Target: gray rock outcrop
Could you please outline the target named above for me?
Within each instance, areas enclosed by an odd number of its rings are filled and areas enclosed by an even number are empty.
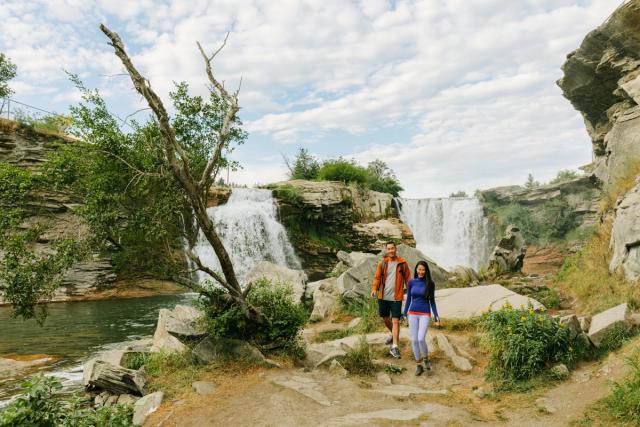
[[[269,364],[268,360],[264,356],[258,349],[245,341],[233,339],[212,337],[208,336],[195,346],[192,351],[192,355],[197,362],[201,364],[208,364],[230,358],[237,361],[240,360],[248,363],[263,364]]]
[[[117,394],[130,394],[143,395],[146,382],[144,375],[141,371],[128,369],[100,360],[96,360],[91,366],[91,370],[88,376],[88,386],[95,389],[108,391]]]
[[[610,244],[613,250],[613,254],[610,263],[609,267],[612,272],[621,267],[622,267],[625,276],[629,281],[634,281],[640,278],[640,177],[636,180],[636,185],[619,200],[615,208],[615,218],[613,224]]]
[[[154,333],[152,351],[183,352],[188,349],[185,341],[195,340],[204,336],[205,332],[198,326],[198,321],[203,313],[191,306],[177,305],[173,310],[165,309],[160,309],[156,329]]]
[[[246,284],[251,283],[264,278],[270,281],[274,284],[279,283],[284,283],[292,286],[294,302],[300,303],[305,293],[307,280],[307,276],[305,272],[301,270],[295,270],[266,261],[260,261],[247,273],[244,279]]]
[[[594,173],[606,185],[613,183],[617,178],[623,175],[630,161],[640,158],[640,63],[640,36],[637,30],[637,17],[640,10],[640,1],[633,0],[624,3],[600,26],[586,36],[578,49],[568,55],[562,69],[565,75],[558,82],[563,94],[582,115],[588,132],[592,140],[594,157]]]
[[[497,274],[509,272],[519,272],[522,268],[524,259],[526,252],[526,247],[524,239],[520,230],[516,225],[509,225],[505,232],[505,236],[499,241],[490,257],[489,264],[489,269]]]

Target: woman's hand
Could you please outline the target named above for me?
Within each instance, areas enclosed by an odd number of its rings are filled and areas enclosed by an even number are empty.
[[[441,323],[439,319],[435,321],[435,326],[439,328],[441,327]]]

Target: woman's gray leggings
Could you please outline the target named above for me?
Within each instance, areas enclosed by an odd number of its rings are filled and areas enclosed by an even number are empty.
[[[423,358],[426,358],[428,354],[428,350],[426,342],[426,336],[431,316],[409,314],[408,317],[409,326],[411,337],[411,342],[413,351],[416,361],[421,361],[421,352]]]

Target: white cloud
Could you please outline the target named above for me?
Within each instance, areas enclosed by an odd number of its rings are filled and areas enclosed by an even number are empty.
[[[234,87],[242,75],[241,107],[246,127],[277,153],[283,143],[326,141],[335,132],[356,134],[360,140],[396,126],[412,129],[414,135],[401,135],[382,146],[372,146],[353,154],[362,161],[382,156],[396,169],[410,195],[442,195],[457,189],[521,182],[529,171],[541,179],[552,175],[556,169],[576,166],[589,160],[590,146],[580,118],[554,85],[566,54],[576,48],[587,32],[601,23],[617,6],[620,0],[447,0],[397,1],[371,0],[274,1],[254,0],[174,0],[154,1],[4,0],[0,13],[3,29],[0,46],[19,66],[19,77],[14,85],[18,95],[31,96],[52,86],[57,90],[41,102],[72,100],[62,68],[96,78],[114,107],[134,111],[140,103],[127,78],[105,77],[121,72],[121,67],[96,25],[103,21],[120,32],[134,61],[164,98],[175,80],[187,80],[195,91],[204,93],[205,83],[202,61],[195,46],[196,39],[213,51],[230,29],[229,43],[214,63],[215,70],[227,85]],[[245,182],[284,178],[282,167],[255,162],[238,175]]]

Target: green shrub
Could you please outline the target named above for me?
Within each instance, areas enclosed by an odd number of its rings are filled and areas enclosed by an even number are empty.
[[[348,351],[346,355],[342,357],[341,362],[343,366],[349,373],[357,375],[370,376],[374,374],[377,370],[376,366],[373,362],[373,358],[371,350],[366,338],[363,335],[356,346]]]
[[[308,320],[308,314],[303,306],[294,302],[292,287],[288,284],[279,283],[273,284],[268,279],[260,279],[254,283],[247,295],[247,302],[261,311],[267,320],[266,324],[257,324],[248,319],[239,308],[231,303],[225,291],[217,288],[212,292],[210,297],[202,303],[206,314],[205,319],[207,330],[213,335],[246,340],[266,349],[277,348],[294,357],[301,357],[304,353],[299,333]]]
[[[290,165],[288,160],[285,157],[285,162],[289,170],[290,179],[314,180],[317,178],[320,167],[320,164],[317,158],[309,153],[307,149],[300,147],[294,160],[293,165]]]
[[[515,309],[508,305],[499,310],[486,313],[481,317],[480,328],[482,332],[481,346],[490,353],[489,362],[485,372],[486,377],[497,385],[497,388],[502,388],[506,385],[530,379],[542,372],[544,368],[556,363],[563,363],[571,368],[576,361],[576,352],[570,339],[570,332],[555,319],[545,313],[536,313],[531,306]]]
[[[318,179],[328,181],[341,181],[347,183],[354,183],[363,185],[367,185],[369,181],[369,174],[366,168],[358,165],[354,162],[339,158],[340,159],[324,161],[318,173]]]
[[[110,407],[103,407],[96,410],[77,397],[68,401],[55,396],[55,393],[62,389],[62,385],[58,379],[39,374],[24,381],[21,386],[23,394],[0,411],[0,427],[26,426],[49,427],[127,427],[132,426],[133,407],[127,405],[117,405]]]

